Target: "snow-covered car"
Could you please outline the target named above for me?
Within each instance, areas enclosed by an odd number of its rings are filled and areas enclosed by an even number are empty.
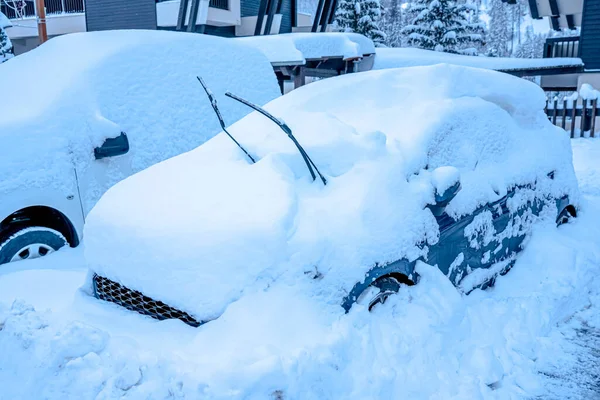
[[[0,241],[0,263],[43,256],[67,244],[77,246],[82,236],[85,217],[101,196],[110,186],[132,174],[163,160],[193,149],[222,130],[197,77],[201,76],[213,89],[230,123],[250,113],[247,108],[221,95],[227,89],[239,91],[263,104],[279,96],[279,88],[270,63],[259,51],[235,41],[206,35],[150,31],[113,31],[75,34],[54,38],[39,48],[0,65]]]
[[[579,196],[568,135],[548,121],[544,114],[545,96],[541,89],[531,82],[497,72],[447,65],[366,72],[319,81],[275,100],[264,108],[275,117],[272,121],[256,111],[230,127],[228,131],[257,162],[253,163],[225,133],[219,134],[199,148],[138,173],[111,188],[92,210],[87,224],[85,256],[90,270],[86,289],[97,297],[159,319],[179,318],[193,327],[218,318],[231,303],[253,292],[301,284],[302,292],[349,310],[357,301],[370,309],[401,288],[418,282],[416,267],[419,261],[435,265],[464,293],[492,284],[497,276],[508,271],[533,228],[552,229],[576,214]],[[294,144],[293,135],[303,147],[304,153]]]

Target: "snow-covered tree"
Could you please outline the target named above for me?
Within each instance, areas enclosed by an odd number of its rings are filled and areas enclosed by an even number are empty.
[[[0,63],[4,62],[10,58],[12,58],[12,44],[6,33],[4,29],[0,27]]]
[[[515,56],[521,58],[541,58],[543,55],[543,48],[545,41],[545,35],[539,34],[535,34],[532,26],[527,26],[524,39],[522,43],[515,52]]]
[[[409,23],[402,31],[408,38],[409,45],[425,49],[447,52],[451,53],[472,54],[476,52],[474,45],[483,41],[484,25],[478,21],[469,21],[469,14],[479,12],[474,5],[463,1],[449,0],[416,0],[407,7]]]
[[[488,4],[489,16],[490,20],[487,41],[487,55],[494,57],[509,57],[510,55],[509,46],[511,42],[512,35],[511,6],[499,0],[491,0]]]
[[[405,24],[405,14],[402,9],[402,0],[389,0],[384,4],[380,25],[382,30],[386,36],[385,45],[389,47],[403,47],[403,36],[401,31]]]
[[[345,32],[353,32],[361,34],[373,40],[376,46],[384,45],[385,37],[385,33],[380,29],[378,24],[381,16],[381,12],[379,0],[341,0],[338,6],[336,16],[336,23],[339,29]]]

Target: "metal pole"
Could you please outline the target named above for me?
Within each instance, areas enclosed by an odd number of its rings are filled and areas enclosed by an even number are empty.
[[[41,45],[48,40],[47,30],[46,23],[46,19],[45,0],[36,0],[35,4],[36,6],[37,21],[38,27],[38,32],[40,43]]]
[[[189,2],[188,0],[181,0],[180,3],[180,7],[178,16],[178,20],[176,28],[177,31],[183,31],[186,25],[187,13]]]

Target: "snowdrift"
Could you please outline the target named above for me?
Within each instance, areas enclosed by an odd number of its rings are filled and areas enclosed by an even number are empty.
[[[330,182],[326,187],[311,180],[300,155],[290,141],[274,124],[254,112],[231,127],[230,131],[259,161],[252,166],[226,135],[218,135],[199,148],[148,169],[112,187],[91,212],[86,228],[86,260],[92,271],[191,314],[201,320],[216,319],[231,302],[273,285],[301,285],[321,304],[337,308],[346,292],[374,265],[404,258],[414,260],[425,253],[421,244],[436,244],[439,233],[436,221],[425,205],[433,202],[432,170],[450,165],[460,170],[463,189],[450,204],[448,212],[453,218],[471,212],[481,204],[499,199],[514,185],[546,180],[550,194],[557,198],[568,194],[576,205],[578,196],[568,136],[549,122],[543,113],[544,95],[540,88],[527,81],[496,72],[446,65],[379,71],[348,75],[311,84],[269,103],[266,109],[285,120]],[[554,170],[555,180],[546,178]]]
[[[127,133],[131,146],[127,169],[122,166],[123,159],[102,161],[114,172],[91,184],[82,195],[89,209],[106,189],[123,177],[123,170],[138,171],[160,161],[194,148],[220,131],[220,126],[196,77],[200,74],[215,92],[229,124],[247,114],[248,110],[223,96],[225,90],[238,90],[264,104],[280,94],[270,63],[260,52],[234,41],[205,35],[150,31],[109,31],[67,35],[54,38],[40,47],[0,66],[0,86],[4,94],[0,114],[0,195],[20,187],[37,187],[70,188],[75,165],[81,179],[93,166],[93,149],[109,137],[116,137],[122,131]],[[37,80],[26,78],[44,75],[44,84],[40,86]]]

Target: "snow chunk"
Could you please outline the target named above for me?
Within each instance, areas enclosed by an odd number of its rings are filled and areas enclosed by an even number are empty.
[[[437,168],[432,172],[432,178],[431,176],[432,183],[438,195],[443,195],[445,191],[460,181],[460,172],[457,168],[446,166]]]
[[[589,84],[583,84],[579,90],[579,94],[583,100],[591,100],[600,99],[600,91],[599,91],[595,89]]]

